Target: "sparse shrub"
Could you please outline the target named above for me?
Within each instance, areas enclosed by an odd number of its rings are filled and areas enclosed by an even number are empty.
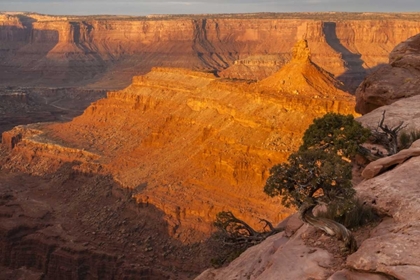
[[[234,216],[233,212],[227,211],[222,211],[217,214],[214,224],[217,230],[212,237],[220,242],[224,247],[219,251],[218,256],[212,259],[211,262],[214,267],[219,267],[232,261],[248,248],[261,242],[268,237],[281,231],[283,231],[283,228],[276,228],[268,221],[264,219],[260,219],[261,222],[265,223],[265,227],[261,232],[254,229],[244,221]]]
[[[356,198],[351,202],[351,206],[344,212],[340,211],[341,207],[335,203],[330,204],[328,207],[323,209],[318,212],[317,217],[321,217],[331,219],[341,224],[350,229],[358,228],[370,223],[377,221],[379,217],[373,208],[357,198]]]
[[[420,130],[413,130],[409,131],[402,131],[399,136],[399,150],[406,149],[410,147],[413,142],[419,139],[420,139]]]
[[[303,138],[303,143],[298,151],[302,151],[310,149],[320,149],[326,152],[334,154],[338,153],[348,158],[353,157],[358,151],[359,145],[367,140],[371,133],[369,129],[363,127],[359,122],[355,121],[353,115],[342,115],[334,113],[328,113],[321,118],[314,119],[314,121],[305,132]]]
[[[360,123],[356,122],[352,115],[344,115],[329,113],[321,118],[315,119],[313,123],[304,133],[303,142],[298,152],[293,153],[289,158],[287,163],[282,163],[271,168],[264,190],[270,196],[282,195],[282,204],[287,207],[294,206],[298,208],[300,217],[303,221],[329,233],[333,233],[344,242],[351,253],[357,249],[357,244],[350,231],[340,223],[329,219],[321,219],[313,215],[312,210],[318,205],[325,205],[332,219],[344,218],[350,220],[355,219],[358,214],[350,215],[354,209],[359,209],[355,205],[355,191],[352,186],[352,167],[349,160],[354,157],[359,150],[360,145],[370,136],[370,130],[362,127]]]

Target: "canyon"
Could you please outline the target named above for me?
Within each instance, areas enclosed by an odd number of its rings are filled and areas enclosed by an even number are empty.
[[[297,40],[306,39],[312,51],[312,58],[314,62],[343,82],[348,91],[354,91],[366,74],[374,70],[377,66],[388,62],[388,55],[395,45],[420,32],[419,14],[341,13],[242,14],[222,15],[123,17],[88,16],[82,17],[69,16],[63,17],[24,13],[1,13],[0,18],[0,84],[8,86],[85,86],[99,88],[122,88],[129,85],[133,76],[145,74],[153,67],[180,67],[195,70],[211,70],[220,73],[220,77],[262,79],[276,72],[290,57],[290,50]]]
[[[280,198],[269,198],[261,190],[272,166],[287,159],[288,155],[299,147],[302,135],[313,119],[329,112],[355,115],[355,97],[351,95],[365,76],[388,62],[388,55],[396,44],[420,32],[419,14],[345,14],[335,13],[269,14],[125,17],[59,17],[25,13],[2,13],[0,17],[0,83],[2,87],[2,144],[0,150],[1,177],[0,218],[1,249],[0,265],[5,267],[4,277],[16,278],[19,274],[38,279],[56,279],[60,274],[68,278],[101,279],[191,279],[209,266],[209,259],[219,248],[210,237],[216,213],[228,209],[257,228],[262,217],[277,223],[292,214],[295,210],[280,207]]]

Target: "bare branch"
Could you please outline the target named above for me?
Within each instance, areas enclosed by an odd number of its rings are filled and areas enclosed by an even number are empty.
[[[372,134],[375,138],[375,142],[378,144],[383,145],[388,152],[388,156],[394,154],[398,152],[398,136],[399,132],[408,126],[404,125],[404,121],[401,121],[397,126],[393,127],[389,127],[388,125],[384,124],[385,120],[386,111],[384,110],[382,114],[382,117],[378,124],[378,127],[374,130],[372,130]]]
[[[260,219],[260,221],[265,223],[264,230],[267,226],[269,229],[269,231],[260,232],[254,229],[245,222],[235,217],[232,212],[228,211],[229,212],[221,212],[217,214],[217,218],[215,224],[223,235],[224,243],[228,245],[238,245],[245,244],[254,245],[260,243],[268,237],[284,230],[284,228],[275,228],[270,221],[264,219]]]

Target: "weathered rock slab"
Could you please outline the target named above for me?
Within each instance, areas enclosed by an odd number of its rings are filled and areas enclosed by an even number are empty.
[[[378,274],[367,273],[351,271],[347,269],[343,269],[343,270],[337,272],[328,278],[328,280],[359,280],[361,279],[366,280],[389,280],[390,278],[386,276]]]
[[[251,279],[267,280],[296,279],[326,279],[330,273],[330,268],[332,264],[332,255],[325,250],[318,248],[312,248],[305,245],[301,235],[308,231],[309,226],[304,224],[292,237],[288,238],[284,232],[278,234],[269,238],[257,246],[252,247],[245,252],[228,266],[221,269],[208,269],[195,279],[198,280],[224,280],[228,279],[232,280]]]

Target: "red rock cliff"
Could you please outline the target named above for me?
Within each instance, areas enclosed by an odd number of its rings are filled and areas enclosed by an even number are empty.
[[[420,32],[420,25],[416,15],[358,14],[282,14],[249,18],[245,15],[214,16],[206,18],[198,16],[163,18],[138,18],[52,17],[28,14],[12,15],[2,14],[0,18],[0,41],[3,47],[0,51],[1,84],[10,84],[17,83],[31,85],[35,82],[47,85],[84,85],[96,82],[96,86],[118,87],[127,85],[133,75],[146,73],[154,66],[173,66],[194,69],[205,69],[222,70],[234,64],[235,60],[240,60],[252,56],[269,56],[268,60],[273,59],[273,55],[288,53],[295,41],[306,38],[313,52],[313,61],[345,82],[350,89],[356,87],[367,71],[387,61],[387,57],[393,46],[411,36]],[[261,80],[274,71],[254,69],[255,77]]]
[[[64,162],[78,159],[91,172],[111,173],[114,179],[125,187],[135,189],[137,202],[144,204],[152,204],[164,211],[175,236],[191,241],[196,235],[186,236],[190,229],[206,233],[217,212],[230,209],[254,225],[258,224],[258,217],[265,217],[278,222],[293,210],[279,209],[279,198],[271,199],[261,191],[272,165],[285,160],[289,154],[299,146],[302,134],[314,118],[329,112],[354,113],[354,97],[333,87],[336,81],[312,62],[309,58],[306,42],[302,41],[296,48],[294,59],[285,66],[289,83],[294,76],[301,77],[286,88],[280,88],[275,80],[281,81],[283,70],[261,83],[247,83],[227,81],[216,78],[213,74],[175,68],[154,68],[146,75],[133,78],[132,86],[120,91],[109,92],[107,98],[95,102],[79,117],[68,123],[47,125],[36,128],[46,133],[37,136],[17,137],[25,133],[16,129],[4,134],[4,145],[14,147],[13,153],[30,155],[30,157],[57,158]],[[32,164],[30,172],[35,175],[51,171],[52,167],[46,169]],[[325,86],[322,95],[312,84],[313,79],[322,80]],[[71,148],[53,148],[57,145]],[[312,75],[306,79],[300,76]]]

